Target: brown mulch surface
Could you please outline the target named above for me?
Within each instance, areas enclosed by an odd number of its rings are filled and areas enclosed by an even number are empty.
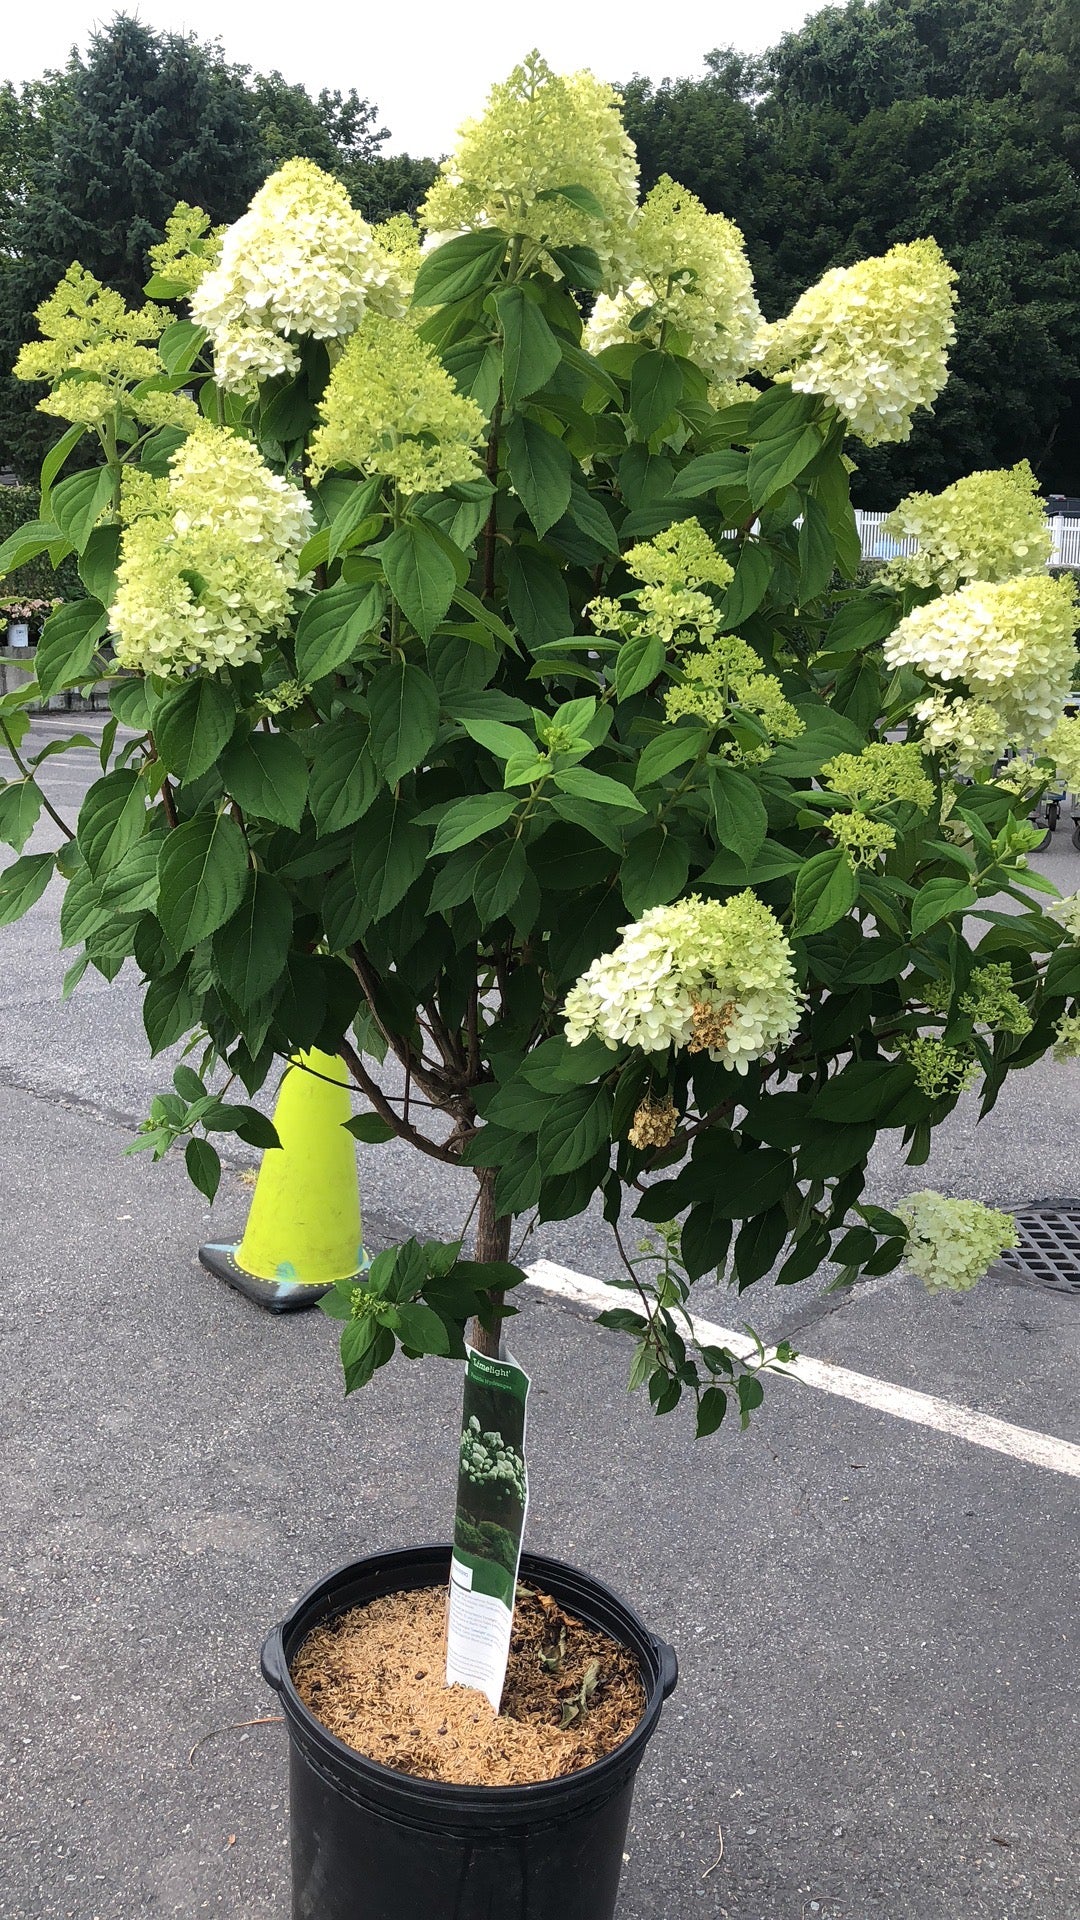
[[[617,1747],[636,1726],[644,1710],[645,1694],[636,1659],[627,1648],[559,1608],[551,1597],[520,1586],[501,1712],[496,1716],[485,1696],[471,1688],[445,1686],[445,1587],[412,1590],[377,1599],[316,1629],[303,1643],[292,1661],[292,1678],[303,1703],[338,1738],[370,1758],[398,1771],[449,1783],[500,1786],[554,1779],[587,1766]]]

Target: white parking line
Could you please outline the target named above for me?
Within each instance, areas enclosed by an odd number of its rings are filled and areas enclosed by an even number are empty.
[[[778,1377],[793,1379],[820,1390],[1042,1468],[1080,1478],[1080,1445],[1021,1427],[937,1397],[885,1382],[809,1356],[801,1356],[777,1369]],[[598,1311],[627,1306],[633,1298],[625,1291],[542,1259],[525,1269],[530,1283],[547,1294]],[[725,1347],[740,1357],[756,1357],[757,1346],[745,1333],[693,1316],[694,1336],[703,1344]],[[766,1349],[767,1358],[776,1350]]]

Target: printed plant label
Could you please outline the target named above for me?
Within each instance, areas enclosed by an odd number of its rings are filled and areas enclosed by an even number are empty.
[[[515,1593],[528,1496],[525,1450],[526,1408],[530,1379],[512,1359],[495,1360],[469,1347],[467,1353],[458,1489],[450,1583],[447,1646],[447,1684],[460,1684],[483,1691],[498,1713],[505,1676],[513,1621]]]

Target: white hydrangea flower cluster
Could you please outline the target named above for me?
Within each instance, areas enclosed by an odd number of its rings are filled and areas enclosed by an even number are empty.
[[[302,585],[297,556],[313,530],[312,512],[303,492],[265,467],[254,445],[236,435],[202,421],[173,456],[167,481],[145,483],[125,492],[125,505],[134,516],[124,530],[111,621],[118,665],[150,674],[181,675],[191,667],[209,673],[260,658],[259,637],[283,630],[292,615],[292,594]]]
[[[999,713],[985,702],[935,693],[922,701],[915,707],[915,717],[921,728],[921,746],[927,752],[939,753],[949,758],[959,772],[968,774],[991,765],[1003,755],[1008,743],[1008,730]]]
[[[883,532],[899,540],[913,536],[920,543],[915,553],[897,557],[884,570],[883,577],[891,584],[950,590],[965,582],[977,580],[991,582],[1040,571],[1048,561],[1051,545],[1036,477],[1025,460],[1008,470],[984,470],[967,475],[936,495],[924,492],[907,495],[884,523]]]
[[[652,908],[624,930],[618,948],[594,961],[565,997],[565,1034],[572,1046],[597,1033],[612,1050],[625,1044],[656,1054],[672,1046],[708,1052],[711,1059],[744,1075],[750,1063],[788,1041],[798,1024],[801,1002],[795,986],[792,949],[771,911],[749,890],[722,902],[692,895],[671,905]]]
[[[635,148],[621,121],[618,93],[586,71],[558,76],[535,51],[505,81],[492,87],[483,117],[464,123],[419,212],[420,224],[441,243],[461,232],[491,225],[540,247],[589,246],[608,267],[637,204],[638,175]]]
[[[1053,760],[1062,784],[1069,792],[1080,792],[1080,715],[1073,714],[1060,719],[1049,734],[1041,749],[1042,753]]]
[[[928,1292],[935,1293],[950,1290],[967,1290],[973,1287],[1003,1251],[1016,1245],[1016,1227],[1012,1216],[972,1200],[951,1199],[930,1190],[910,1195],[894,1209],[910,1230],[904,1260],[910,1271],[922,1280]]]
[[[329,341],[350,335],[368,309],[400,317],[406,309],[407,283],[395,255],[351,204],[345,187],[310,161],[295,158],[272,175],[254,197],[248,211],[223,234],[219,260],[192,291],[190,306],[193,318],[210,332],[217,381],[221,386],[250,396],[261,380],[298,371],[301,361],[295,342],[304,336]]]
[[[885,255],[863,260],[851,267],[832,269],[799,299],[788,317],[760,330],[755,357],[768,377],[788,375],[794,389],[823,396],[847,419],[852,433],[869,445],[908,439],[914,412],[932,405],[947,379],[947,352],[954,339],[955,274],[933,240],[923,239],[894,246]]]
[[[754,292],[752,275],[741,230],[722,214],[710,214],[696,196],[665,175],[646,197],[630,227],[628,245],[633,278],[612,297],[600,294],[586,328],[584,345],[593,352],[621,342],[662,339],[678,348],[718,387],[736,380],[749,366],[762,317]]]
[[[1071,939],[1080,941],[1080,894],[1073,894],[1053,901],[1046,910],[1065,930]]]
[[[1075,664],[1078,615],[1077,589],[1072,579],[1041,574],[995,582],[974,582],[917,608],[907,615],[883,644],[889,667],[917,666],[931,681],[960,684],[958,689],[997,715],[1006,739],[1026,748],[1043,741],[1060,715]],[[942,733],[948,714],[938,706],[928,716]],[[984,716],[967,714],[967,720],[989,732]]]

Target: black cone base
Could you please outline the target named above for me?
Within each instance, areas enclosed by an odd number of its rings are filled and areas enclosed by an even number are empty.
[[[208,1272],[225,1281],[254,1303],[270,1312],[278,1314],[305,1310],[317,1304],[331,1289],[333,1283],[306,1283],[293,1278],[265,1279],[248,1273],[237,1264],[237,1244],[210,1243],[199,1247],[199,1261]]]

